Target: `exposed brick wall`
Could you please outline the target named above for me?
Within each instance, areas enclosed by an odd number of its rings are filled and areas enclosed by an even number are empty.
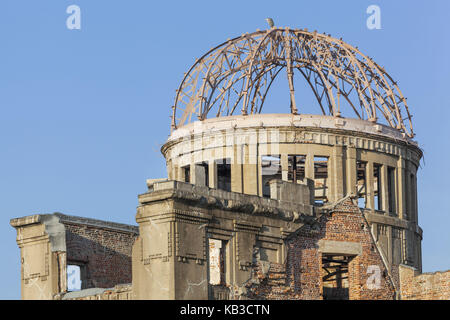
[[[130,232],[81,224],[73,224],[65,222],[66,234],[67,264],[76,264],[83,266],[86,278],[84,280],[82,275],[82,288],[111,288],[118,284],[131,283],[131,260],[132,246],[137,236],[135,232]]]
[[[401,298],[405,300],[450,300],[450,270],[442,272],[428,273],[419,274],[417,270],[409,266],[400,265],[399,269],[401,286]]]
[[[369,300],[376,299],[393,299],[395,295],[395,289],[373,241],[369,226],[357,206],[349,199],[342,204],[335,208],[333,213],[322,215],[315,224],[305,225],[287,239],[286,243],[287,249],[287,261],[285,265],[271,263],[268,272],[262,273],[262,264],[256,264],[254,268],[254,281],[248,287],[248,297],[259,299],[322,299],[322,256],[318,244],[319,240],[344,241],[358,243],[362,245],[362,254],[356,256],[348,265],[349,285],[349,298]],[[368,288],[367,281],[370,275],[368,268],[372,265],[378,266],[381,274],[380,288],[376,289]]]

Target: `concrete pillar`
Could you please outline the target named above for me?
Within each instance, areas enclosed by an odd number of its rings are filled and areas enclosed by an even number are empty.
[[[414,221],[415,216],[413,208],[413,187],[411,184],[411,178],[410,176],[411,174],[409,170],[409,165],[408,161],[406,161],[405,170],[405,193],[404,191],[406,206],[406,219],[409,221]]]
[[[414,173],[412,179],[412,187],[413,203],[414,221],[417,225],[418,223],[418,205],[417,186],[417,178],[416,174],[417,172],[414,168]]]
[[[243,192],[244,185],[242,160],[243,156],[242,152],[243,146],[241,145],[234,144],[233,147],[233,158],[231,164],[231,191],[241,193]]]
[[[330,195],[333,201],[337,201],[344,197],[344,164],[343,160],[344,154],[342,146],[335,146],[333,150],[333,154],[331,159],[329,159],[328,172],[333,182],[334,192]]]
[[[192,212],[187,206],[180,215],[178,211],[183,203],[166,202],[162,204],[157,197],[154,201],[147,201],[139,206],[136,218],[139,228],[139,236],[133,245],[132,256],[132,285],[133,299],[143,300],[166,299],[187,300],[203,300],[208,299],[208,274],[207,249],[206,228],[211,218],[207,213]]]
[[[191,184],[194,184],[200,186],[206,186],[206,174],[205,167],[199,164],[191,164],[190,168],[191,176]]]
[[[216,163],[214,159],[212,159],[208,162],[209,170],[209,187],[212,188],[217,188],[217,167]]]
[[[374,166],[373,162],[369,161],[371,162],[367,162],[366,169],[366,177],[367,183],[366,187],[367,189],[366,195],[367,194],[366,204],[367,208],[374,210],[375,207],[374,202]]]
[[[305,164],[305,178],[314,179],[314,154],[308,153],[306,157]]]
[[[398,212],[397,212],[400,219],[406,219],[406,193],[407,191],[405,177],[405,160],[400,156],[397,162],[397,180],[396,178],[397,184],[396,188],[397,190],[397,203]]]
[[[253,259],[253,253],[256,242],[257,233],[261,226],[252,225],[251,223],[245,223],[241,225],[240,223],[235,221],[234,227],[235,235],[233,238],[233,249],[234,263],[232,285],[239,287],[243,286],[252,276],[252,271],[251,267]]]
[[[258,195],[259,188],[258,185],[259,185],[258,168],[260,162],[258,158],[257,144],[252,144],[250,145],[244,145],[244,152],[243,175],[244,185],[244,193],[252,195]]]
[[[381,170],[380,175],[381,181],[380,185],[382,201],[382,210],[384,210],[385,215],[389,215],[389,202],[388,181],[388,174],[387,165],[383,164],[380,168]]]
[[[393,247],[392,226],[387,225],[387,259],[390,266],[392,265],[393,257]]]
[[[347,167],[346,174],[347,178],[346,185],[346,194],[352,196],[356,196],[357,192],[357,178],[356,173],[357,175],[356,160],[356,148],[354,147],[348,147],[346,151],[347,151],[346,158],[346,169]]]
[[[63,224],[59,222],[59,218],[54,215],[35,215],[27,217],[13,219],[9,222],[17,231],[17,243],[20,249],[21,265],[21,298],[24,300],[52,300],[55,294],[67,291],[67,277],[66,270],[67,266],[66,255],[65,228]]]
[[[197,174],[196,169],[196,164],[192,162],[191,161],[190,168],[190,183],[192,184],[196,184],[197,177],[196,174]]]
[[[289,171],[288,155],[286,154],[281,154],[281,160],[280,158],[281,163],[282,173],[282,180],[284,181],[288,181],[288,169]]]

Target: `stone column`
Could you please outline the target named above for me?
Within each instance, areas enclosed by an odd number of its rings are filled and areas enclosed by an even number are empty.
[[[333,153],[330,165],[329,166],[329,173],[333,179],[334,191],[333,195],[331,195],[333,201],[337,201],[344,197],[344,165],[343,158],[344,154],[342,146],[334,146]]]
[[[348,147],[347,149],[346,162],[346,169],[347,167],[346,173],[347,179],[346,183],[346,187],[347,195],[354,196],[356,196],[357,192],[357,178],[356,173],[357,175],[356,160],[356,148],[354,147]]]
[[[139,196],[140,205],[136,217],[140,233],[133,246],[132,257],[132,286],[133,298],[142,300],[151,299],[172,299],[183,300],[188,299],[199,300],[208,299],[208,274],[206,228],[211,218],[206,209],[192,208],[181,199],[173,198],[173,190],[177,188],[177,181],[171,181],[158,189],[159,194],[153,193],[147,193]]]
[[[366,181],[367,179],[366,192],[367,198],[366,200],[367,204],[367,208],[374,210],[375,206],[374,205],[374,167],[373,162],[369,161],[366,166]]]
[[[65,228],[56,215],[34,215],[28,217],[12,219],[10,223],[17,231],[17,243],[20,249],[21,263],[21,297],[25,300],[52,300],[55,294],[67,291],[66,256]]]
[[[310,179],[312,180],[314,185],[313,192],[313,196],[315,199],[315,189],[314,170],[314,154],[309,153],[306,155],[305,164],[305,178]]]
[[[381,179],[380,188],[382,200],[382,210],[384,210],[385,215],[389,215],[389,195],[390,197],[388,190],[388,173],[387,166],[388,165],[384,164],[379,168],[381,169],[380,176]]]
[[[305,164],[305,178],[312,179],[314,180],[314,154],[308,153],[306,157]]]
[[[289,171],[288,155],[286,154],[281,154],[281,160],[280,158],[281,163],[282,173],[282,180],[284,181],[288,181],[288,169]]]
[[[243,156],[242,152],[243,146],[241,145],[234,144],[233,147],[233,157],[231,160],[231,191],[234,192],[242,193],[245,182],[243,180],[243,173],[242,160]]]
[[[397,190],[398,190],[397,194],[397,198],[398,206],[397,204],[398,211],[398,215],[400,219],[406,219],[406,200],[407,190],[405,178],[405,161],[402,156],[400,156],[397,162]]]
[[[257,148],[258,147],[256,143],[254,145],[253,143],[249,145],[248,144],[244,146],[244,156],[243,171],[244,189],[244,193],[252,195],[258,195],[259,184],[258,170],[259,162]]]
[[[262,225],[255,224],[250,222],[238,221],[234,220],[234,225],[235,237],[233,238],[234,246],[233,244],[234,252],[234,277],[232,284],[236,290],[240,288],[251,278],[251,267],[253,259],[253,253],[256,242],[256,237]]]
[[[209,169],[209,187],[212,188],[217,188],[217,168],[215,160],[212,157],[208,163]]]

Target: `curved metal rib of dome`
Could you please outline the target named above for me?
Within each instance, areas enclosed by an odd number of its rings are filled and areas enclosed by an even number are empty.
[[[185,75],[177,91],[172,117],[172,130],[195,120],[194,114],[200,121],[212,116],[220,117],[236,114],[240,111],[242,115],[261,113],[268,92],[274,80],[284,69],[289,84],[291,113],[295,114],[299,112],[295,99],[294,72],[299,72],[306,80],[313,92],[324,115],[340,117],[342,108],[350,108],[359,119],[377,122],[380,114],[389,126],[395,128],[410,137],[414,136],[411,118],[406,101],[396,83],[381,67],[354,47],[328,35],[294,29],[274,27],[268,30],[255,32],[231,39],[212,49],[194,63],[190,70]]]

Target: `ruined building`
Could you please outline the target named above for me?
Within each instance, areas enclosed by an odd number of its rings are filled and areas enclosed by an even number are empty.
[[[148,191],[140,195],[136,217],[137,227],[55,213],[12,219],[11,224],[17,231],[17,242],[21,251],[22,299],[450,299],[450,272],[421,274],[421,248],[422,230],[418,224],[417,195],[417,170],[423,153],[414,139],[411,117],[405,99],[394,81],[383,68],[356,48],[332,36],[304,30],[272,27],[226,41],[203,55],[185,75],[177,91],[172,113],[171,135],[161,149],[166,161],[168,178],[147,180]],[[289,105],[277,105],[275,109],[286,113],[262,114],[263,106],[272,85],[279,78],[286,80],[285,94],[290,100]],[[301,83],[311,89],[317,101],[317,115],[302,114],[301,96],[295,91]],[[79,266],[82,290],[68,292],[66,271],[68,266]]]

